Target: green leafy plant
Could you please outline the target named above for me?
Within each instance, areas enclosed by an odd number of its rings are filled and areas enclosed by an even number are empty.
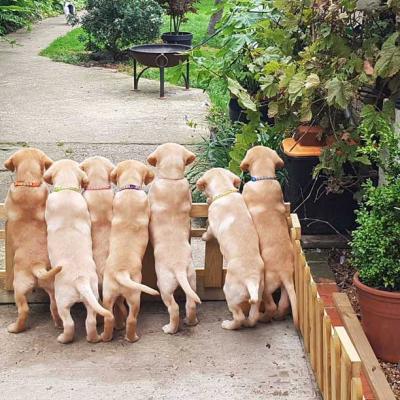
[[[351,246],[352,250],[352,261],[354,265],[359,271],[361,281],[368,286],[383,290],[400,291],[400,179],[392,180],[386,185],[379,187],[373,187],[370,182],[366,187],[366,193],[364,202],[357,215],[357,221],[359,226],[353,233]]]
[[[196,13],[195,3],[199,0],[158,0],[159,3],[165,11],[170,17],[170,32],[178,35],[180,31],[181,24],[186,21],[186,17],[188,13]]]
[[[107,50],[114,56],[131,45],[137,43],[142,43],[151,41],[158,37],[160,28],[162,21],[162,10],[158,3],[154,0],[89,0],[87,13],[82,19],[82,27],[90,34],[90,46],[102,50]]]

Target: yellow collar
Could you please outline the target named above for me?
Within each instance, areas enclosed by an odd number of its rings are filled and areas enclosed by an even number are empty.
[[[231,189],[224,192],[216,195],[212,198],[211,202],[215,202],[214,201],[226,196],[232,193],[237,193],[238,191],[238,189],[234,188],[236,189]]]
[[[81,192],[81,188],[73,187],[63,187],[57,186],[53,188],[53,192],[59,192],[67,190],[69,190],[77,192]]]

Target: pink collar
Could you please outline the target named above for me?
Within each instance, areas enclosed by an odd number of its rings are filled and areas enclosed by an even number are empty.
[[[106,190],[111,189],[111,185],[109,184],[110,185],[101,186],[97,186],[89,187],[85,188],[85,191],[91,191]]]

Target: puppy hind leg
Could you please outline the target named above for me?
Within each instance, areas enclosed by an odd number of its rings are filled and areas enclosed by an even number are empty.
[[[45,288],[45,290],[49,296],[50,302],[50,310],[52,318],[54,322],[55,327],[58,329],[62,329],[63,325],[62,326],[62,321],[58,312],[57,304],[55,298],[55,293],[53,288]]]
[[[178,331],[179,327],[179,307],[174,298],[173,293],[165,292],[160,288],[161,297],[168,310],[170,318],[169,324],[164,325],[162,329],[163,329],[164,333],[170,334],[174,334]]]
[[[274,319],[279,320],[281,320],[285,318],[288,313],[290,304],[289,299],[288,293],[284,286],[282,286],[281,289],[281,295],[279,301],[278,307],[274,317]]]
[[[105,317],[104,320],[104,329],[102,335],[101,333],[101,338],[103,342],[111,341],[113,337],[113,333],[115,320],[114,317],[110,318]],[[118,294],[112,294],[107,292],[107,290],[104,290],[103,295],[103,305],[104,307],[112,312],[115,302],[118,296]]]
[[[189,326],[194,326],[198,324],[198,321],[196,313],[196,302],[192,299],[190,297],[186,296],[186,318],[184,319],[184,323]],[[188,280],[191,287],[195,292],[196,290],[196,274],[194,270],[195,269],[191,269],[188,276]]]
[[[7,330],[11,333],[20,333],[26,329],[26,323],[28,316],[29,308],[26,296],[29,291],[34,287],[34,281],[33,277],[18,283],[19,278],[14,280],[14,286],[15,300],[18,311],[18,316],[16,321],[8,326]]]
[[[97,315],[95,311],[89,304],[85,304],[87,311],[87,315],[85,323],[87,336],[87,341],[91,343],[98,343],[101,339],[102,338],[98,335],[97,328],[97,322],[96,315]]]
[[[74,333],[75,329],[74,322],[71,316],[70,311],[71,304],[64,303],[58,300],[57,299],[57,304],[59,313],[63,323],[63,333],[58,336],[57,340],[59,343],[66,344],[72,342],[74,337]]]
[[[263,299],[265,310],[263,314],[260,314],[259,321],[262,322],[266,323],[271,321],[275,314],[277,309],[277,307],[275,303],[271,293],[270,293],[266,291],[264,293],[264,299]]]
[[[132,343],[137,341],[141,338],[137,334],[137,319],[140,307],[140,299],[141,293],[138,291],[130,294],[127,298],[129,309],[129,313],[126,322],[126,334],[125,339]]]
[[[249,312],[248,319],[244,321],[244,325],[247,327],[255,327],[258,321],[260,316],[260,312],[259,311],[261,302],[256,302],[258,303],[251,304],[250,310]]]
[[[233,320],[224,320],[221,325],[223,329],[231,330],[235,330],[240,328],[243,324],[245,320],[246,319],[242,309],[239,304],[235,304],[233,305],[228,303],[229,310],[231,311],[233,318]]]

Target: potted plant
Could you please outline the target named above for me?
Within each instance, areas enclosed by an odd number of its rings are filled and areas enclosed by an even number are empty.
[[[170,18],[169,31],[162,34],[162,39],[165,43],[178,44],[189,46],[193,46],[192,45],[193,34],[189,32],[180,32],[181,25],[187,18],[187,13],[191,12],[194,13],[197,11],[194,5],[198,0],[158,0],[160,5],[162,6],[166,13]]]
[[[353,233],[352,247],[353,263],[358,270],[354,277],[354,283],[356,287],[361,311],[362,324],[368,338],[377,356],[385,361],[396,363],[400,361],[400,343],[398,337],[400,330],[400,179],[390,181],[385,186],[375,187],[369,183],[363,205],[356,216],[359,226]]]

